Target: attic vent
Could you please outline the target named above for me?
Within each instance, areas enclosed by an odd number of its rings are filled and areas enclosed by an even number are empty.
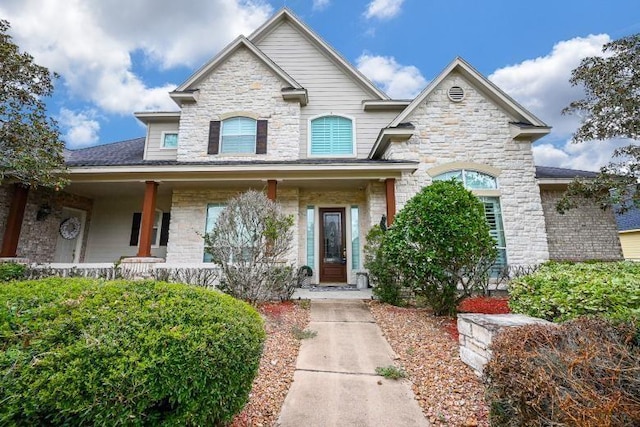
[[[459,102],[463,100],[464,98],[464,91],[461,87],[457,86],[454,86],[449,89],[448,94],[449,99],[454,102]]]

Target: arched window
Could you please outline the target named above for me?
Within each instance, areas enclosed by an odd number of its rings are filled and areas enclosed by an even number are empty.
[[[333,115],[328,115],[313,119],[310,123],[310,148],[309,152],[311,156],[350,156],[354,155],[354,138],[353,123],[351,119],[345,117]]]
[[[247,117],[233,117],[222,121],[221,125],[220,148],[220,153],[256,153],[256,148],[257,120]]]
[[[496,246],[498,250],[498,257],[495,264],[495,269],[497,270],[507,265],[506,248],[506,242],[504,232],[501,209],[499,197],[478,196],[484,207],[485,217],[490,229],[490,233],[496,242]],[[454,179],[463,183],[466,188],[471,191],[478,190],[493,190],[498,188],[498,183],[496,178],[488,174],[472,170],[461,169],[459,170],[449,171],[433,177],[433,181],[438,181]]]

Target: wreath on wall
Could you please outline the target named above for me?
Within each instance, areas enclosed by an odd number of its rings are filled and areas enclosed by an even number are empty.
[[[59,230],[60,235],[65,239],[70,240],[74,239],[78,236],[80,232],[81,222],[79,218],[75,217],[69,217],[61,222]]]

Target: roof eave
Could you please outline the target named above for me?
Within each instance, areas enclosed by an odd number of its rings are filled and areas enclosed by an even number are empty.
[[[403,128],[385,128],[381,130],[368,156],[369,159],[376,159],[382,156],[391,142],[403,142],[409,140],[413,135],[416,130],[412,127],[405,127]]]
[[[293,89],[295,90],[287,89],[282,89],[282,94],[283,100],[288,101],[295,101],[299,102],[301,106],[306,106],[308,103],[308,93],[306,89]]]
[[[366,100],[362,102],[363,110],[366,111],[401,111],[405,109],[411,102],[411,100],[393,100]]]
[[[180,110],[173,112],[134,112],[134,116],[140,121],[145,124],[152,122],[163,121],[179,121],[181,114]]]
[[[546,126],[519,126],[518,124],[510,123],[510,130],[511,136],[514,140],[534,142],[535,141],[550,133],[552,127]]]

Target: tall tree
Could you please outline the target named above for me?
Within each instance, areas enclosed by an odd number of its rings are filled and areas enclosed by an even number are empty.
[[[65,184],[63,146],[56,122],[47,115],[44,99],[53,94],[53,79],[57,76],[45,67],[35,64],[32,56],[25,52],[21,52],[8,33],[10,26],[9,22],[0,19],[0,181],[9,181],[21,183],[31,187],[41,186],[59,188]]]
[[[583,117],[581,125],[573,136],[573,142],[580,142],[618,138],[628,138],[636,140],[640,139],[640,33],[609,42],[603,46],[603,56],[590,57],[583,59],[580,65],[572,71],[570,84],[582,86],[585,91],[585,98],[572,102],[562,113],[577,114]],[[614,150],[612,161],[601,169],[600,174],[593,180],[578,179],[572,182],[557,207],[560,212],[575,207],[581,197],[595,200],[602,207],[616,206],[619,211],[623,211],[634,205],[640,206],[640,192],[637,187],[640,176],[640,146],[633,144]]]

